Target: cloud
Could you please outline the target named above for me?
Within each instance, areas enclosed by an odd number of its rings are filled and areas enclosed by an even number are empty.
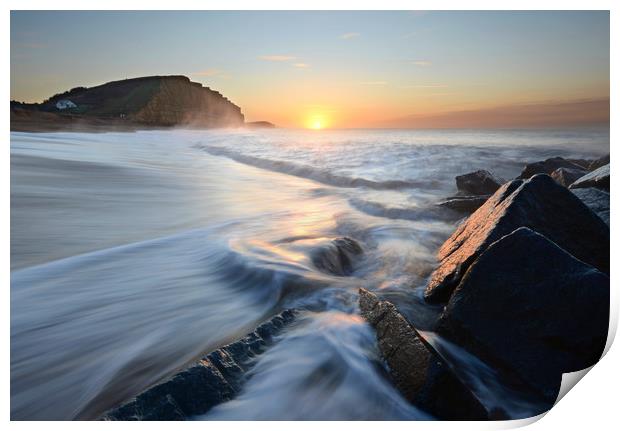
[[[306,63],[301,62],[299,63],[295,63],[292,65],[296,68],[303,69],[309,68],[310,66],[310,65]]]
[[[213,68],[209,68],[202,71],[192,73],[190,74],[194,76],[211,77],[223,74],[223,71]]]
[[[430,61],[421,60],[416,60],[411,63],[417,66],[426,67],[433,65],[432,64]]]
[[[366,81],[364,82],[360,82],[360,85],[381,86],[383,86],[387,85],[387,81]]]
[[[351,32],[340,35],[340,38],[345,39],[350,39],[355,38],[361,36],[361,34],[357,32]]]
[[[525,128],[609,125],[610,115],[610,98],[597,99],[560,101],[508,105],[485,108],[456,111],[449,111],[426,115],[413,115],[383,122],[373,126],[388,127],[415,128]]]
[[[406,85],[401,87],[401,88],[406,89],[410,89],[414,88],[419,89],[430,89],[443,88],[447,88],[448,86],[444,84],[427,84],[425,85]]]
[[[24,48],[33,49],[41,49],[46,47],[46,45],[42,43],[32,42],[21,42],[17,43],[17,46]]]
[[[433,97],[440,96],[438,97],[447,96],[452,96],[460,94],[461,93],[451,92],[445,92],[441,93],[431,93],[426,96]]]
[[[290,61],[296,59],[296,57],[287,55],[264,55],[258,57],[259,59],[267,61],[280,62],[285,62]]]

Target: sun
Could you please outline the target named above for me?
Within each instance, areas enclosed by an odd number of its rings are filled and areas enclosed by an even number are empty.
[[[316,130],[321,129],[323,128],[323,124],[321,120],[314,120],[311,125],[311,128]]]
[[[327,117],[322,114],[314,114],[309,116],[308,116],[305,122],[306,127],[310,129],[317,130],[325,129],[328,125]]]

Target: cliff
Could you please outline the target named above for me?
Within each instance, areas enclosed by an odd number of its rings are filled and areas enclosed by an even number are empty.
[[[244,118],[240,108],[218,92],[191,81],[186,76],[151,76],[111,82],[91,88],[79,87],[51,97],[40,104],[21,104],[12,102],[11,107],[12,130],[14,123],[36,122],[43,118],[52,123],[69,124],[75,123],[86,124],[94,122],[136,128],[145,127],[159,127],[186,126],[210,128],[215,127],[238,127],[244,125]]]

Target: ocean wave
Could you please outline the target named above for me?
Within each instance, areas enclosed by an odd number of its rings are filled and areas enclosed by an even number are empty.
[[[416,221],[453,221],[459,219],[459,215],[449,209],[435,206],[403,208],[404,207],[391,207],[381,203],[357,198],[350,198],[348,201],[351,206],[359,211],[372,216],[393,219]]]
[[[395,180],[376,181],[358,177],[352,177],[335,174],[327,170],[306,165],[287,161],[269,159],[246,155],[225,148],[201,145],[197,146],[211,155],[226,157],[240,163],[267,170],[312,180],[327,185],[345,188],[366,188],[376,190],[393,190],[419,188],[428,189],[437,189],[441,187],[441,182],[436,180]]]
[[[236,399],[217,406],[207,414],[195,419],[212,420],[395,420],[430,419],[428,415],[409,404],[389,382],[383,373],[373,332],[360,316],[336,311],[319,313],[306,312],[293,327],[278,336],[276,345],[259,357],[241,393]]]
[[[286,258],[286,252],[272,252],[268,244],[244,243],[243,239],[231,240],[227,224],[84,254],[16,271],[11,274],[11,415],[13,419],[90,419],[159,380],[199,356],[254,329],[255,325],[277,311],[289,295],[292,301],[300,291],[315,291],[329,284],[331,279],[308,265]]]

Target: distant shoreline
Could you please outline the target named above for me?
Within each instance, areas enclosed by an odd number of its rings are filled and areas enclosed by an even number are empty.
[[[95,117],[88,117],[76,115],[67,115],[23,109],[11,109],[10,124],[10,132],[44,133],[49,132],[77,132],[94,133],[117,132],[133,132],[147,130],[169,130],[181,128],[200,130],[211,130],[221,128],[217,127],[194,126],[190,123],[171,126],[161,125],[152,125],[115,118]],[[272,129],[277,127],[273,124],[265,121],[246,122],[238,129]]]
[[[213,127],[195,126],[191,124],[180,124],[172,126],[162,125],[157,126],[115,118],[95,117],[90,117],[75,115],[60,114],[29,109],[12,108],[10,118],[10,132],[42,133],[55,132],[74,132],[95,133],[118,132],[133,132],[145,130],[171,130],[175,129],[216,130],[221,128]],[[330,128],[325,130],[335,131],[342,130],[379,130],[422,131],[427,130],[456,131],[478,130],[501,131],[512,131],[517,130],[521,131],[560,130],[610,130],[609,124],[594,124],[590,125],[583,125],[548,127],[540,127],[518,128],[511,127],[481,128],[386,128],[382,127],[368,128]],[[236,128],[253,130],[283,128],[266,121],[252,121]],[[292,129],[287,127],[283,129]]]

